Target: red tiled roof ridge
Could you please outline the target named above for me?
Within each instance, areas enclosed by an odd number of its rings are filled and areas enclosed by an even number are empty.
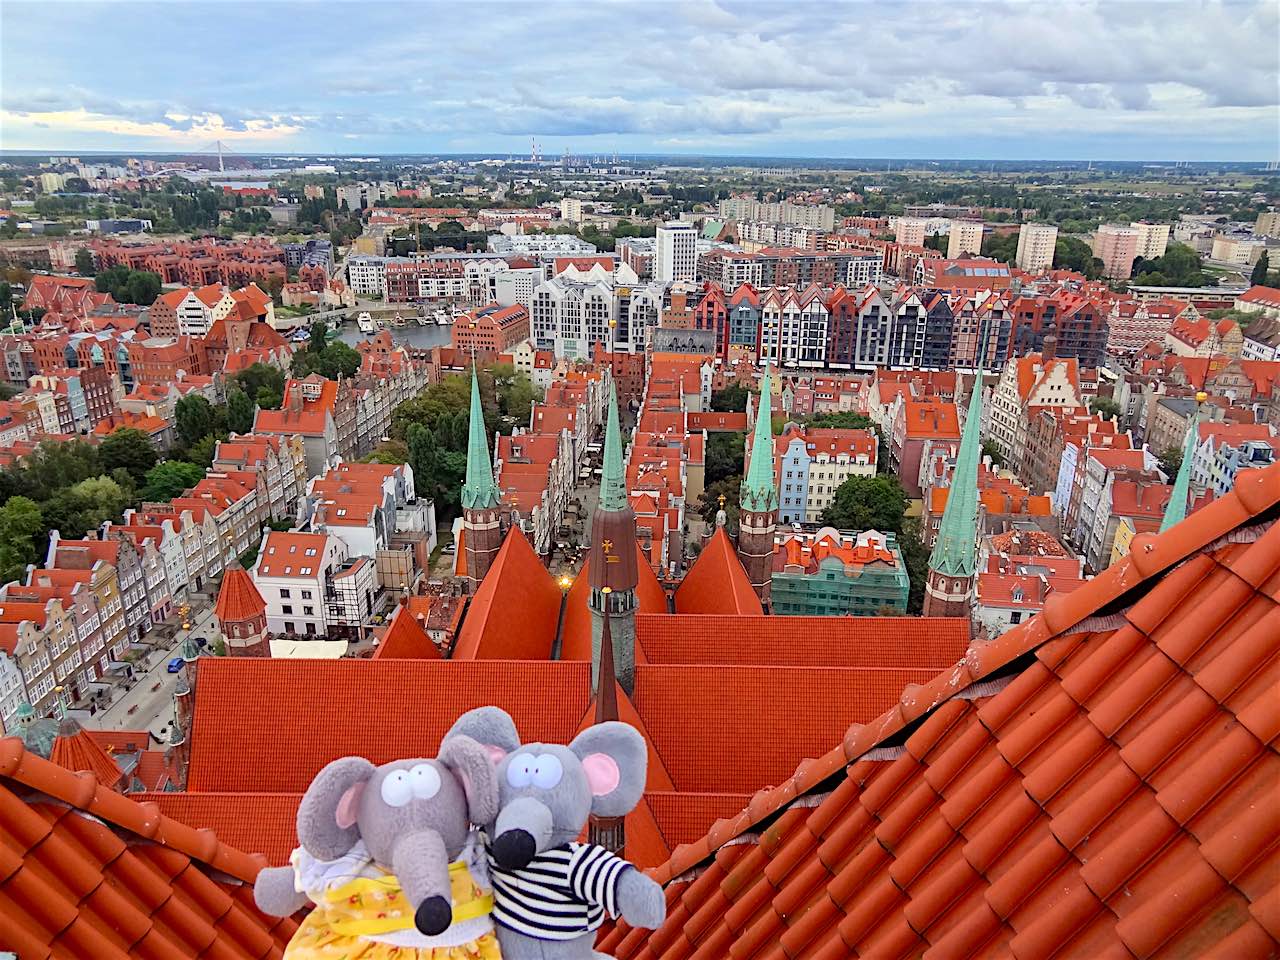
[[[92,814],[105,822],[174,849],[247,884],[252,884],[265,861],[221,842],[211,830],[196,831],[105,786],[92,773],[72,771],[26,750],[21,739],[14,737],[0,738],[0,777],[8,778],[75,808]]]
[[[990,642],[972,645],[962,660],[923,685],[911,685],[904,689],[899,703],[875,720],[850,727],[843,742],[816,760],[802,763],[791,780],[777,787],[760,789],[739,817],[714,824],[707,836],[697,843],[676,848],[669,861],[649,873],[663,885],[690,872],[726,844],[780,812],[828,778],[867,755],[966,690],[987,679],[998,670],[1094,617],[1143,583],[1223,541],[1231,532],[1280,502],[1280,463],[1263,469],[1241,470],[1234,488],[1163,534],[1137,534],[1131,543],[1129,555],[1070,593],[1050,595],[1042,612]]]

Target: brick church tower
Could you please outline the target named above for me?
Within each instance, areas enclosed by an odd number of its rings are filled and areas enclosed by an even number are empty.
[[[587,565],[590,590],[589,606],[592,616],[593,666],[592,683],[597,684],[601,671],[603,644],[608,640],[610,648],[610,669],[626,692],[630,694],[634,682],[638,570],[635,516],[627,495],[616,392],[611,384],[602,461],[602,478],[598,505],[593,515],[591,539]],[[605,633],[606,608],[611,629]]]
[[[766,609],[769,605],[779,501],[775,478],[771,402],[771,379],[767,365],[761,383],[759,408],[755,419],[751,449],[746,475],[740,489],[739,530],[737,544],[739,558],[754,589]]]
[[[506,523],[504,513],[501,509],[501,496],[493,475],[476,371],[473,365],[466,475],[461,494],[463,513],[463,545],[466,567],[466,584],[469,592],[474,593],[494,561],[504,539]]]
[[[269,642],[267,638],[266,604],[251,577],[237,561],[226,569],[220,588],[214,611],[229,656],[267,657],[271,655]]]

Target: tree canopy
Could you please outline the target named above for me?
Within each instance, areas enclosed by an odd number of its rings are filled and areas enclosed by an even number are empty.
[[[160,275],[147,271],[136,271],[120,265],[116,265],[98,273],[95,279],[96,290],[101,293],[109,293],[117,302],[144,305],[151,305],[159,295],[162,287]]]
[[[99,444],[98,452],[103,470],[110,472],[120,467],[128,472],[135,486],[140,485],[144,480],[149,470],[156,464],[158,457],[157,451],[146,434],[135,428],[121,428],[112,432]]]
[[[154,466],[147,474],[139,495],[141,500],[147,502],[167,502],[199,483],[205,474],[205,470],[193,463],[180,460],[168,460]]]
[[[44,529],[44,521],[39,505],[26,496],[11,496],[0,509],[0,577],[5,583],[22,578],[27,565],[36,562],[36,538]]]
[[[852,477],[840,485],[831,504],[823,511],[822,522],[835,528],[861,531],[871,529],[898,534],[902,532],[907,502],[906,495],[899,480],[890,476]]]
[[[711,410],[718,412],[745,412],[749,392],[745,386],[738,382],[733,382],[722,389],[711,393]]]

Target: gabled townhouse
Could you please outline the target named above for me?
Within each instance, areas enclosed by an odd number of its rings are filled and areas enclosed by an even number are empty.
[[[805,428],[789,423],[774,441],[779,493],[779,522],[819,524],[823,512],[833,501],[837,490],[844,481],[855,476],[873,477],[877,472],[878,439],[873,431],[861,429]]]
[[[63,540],[56,530],[50,532],[50,541],[44,567],[51,569],[94,572],[91,585],[98,598],[99,609],[112,608],[118,603],[122,607],[125,638],[112,640],[112,656],[119,660],[129,643],[136,642],[154,626],[139,552],[129,540],[116,537],[101,539]]]
[[[300,437],[303,443],[308,477],[321,476],[340,453],[339,432],[336,418],[338,395],[338,384],[313,374],[304,380],[287,380],[283,407],[278,410],[257,410],[253,433],[277,436],[281,438]],[[354,436],[354,409],[350,433]]]
[[[1226,318],[1216,321],[1206,317],[1184,317],[1175,320],[1163,339],[1166,350],[1178,356],[1189,357],[1209,357],[1220,355],[1236,358],[1241,356],[1244,338],[1240,325],[1233,320]]]
[[[33,708],[36,717],[59,716],[74,700],[83,695],[82,656],[72,619],[58,598],[31,602],[4,599],[0,604],[0,646],[7,658],[11,658],[22,679],[22,699]],[[13,700],[13,686],[10,680],[10,704]],[[12,714],[5,721],[7,727],[12,721]]]
[[[177,517],[160,517],[153,523],[147,522],[136,508],[128,508],[124,511],[121,524],[104,524],[104,530],[122,533],[130,537],[136,544],[142,540],[149,540],[154,543],[164,566],[166,580],[175,605],[180,604],[186,597],[191,580],[187,567],[183,539],[179,529],[181,522]]]
[[[1215,498],[1223,496],[1234,487],[1236,474],[1241,469],[1266,467],[1275,460],[1277,441],[1275,428],[1265,423],[1240,423],[1208,422],[1198,424],[1198,437],[1192,461],[1190,478],[1192,494],[1209,490]]]
[[[308,477],[304,442],[301,437],[266,434],[235,435],[217,444],[211,469],[216,472],[231,472],[244,471],[258,473],[264,478],[268,519],[279,520],[296,517],[298,500],[304,492]]]
[[[136,522],[152,525],[170,521],[182,545],[188,592],[203,593],[211,590],[224,569],[226,552],[219,528],[208,503],[196,497],[181,503],[144,503],[132,519]]]
[[[984,434],[1007,463],[1019,468],[1023,462],[1030,412],[1038,407],[1063,407],[1073,409],[1083,407],[1078,362],[1073,358],[1056,358],[1051,351],[1044,354],[1032,354],[1008,361],[985,409],[986,419]]]

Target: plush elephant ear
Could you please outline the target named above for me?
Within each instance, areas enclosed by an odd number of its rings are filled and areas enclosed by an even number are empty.
[[[457,776],[462,785],[467,798],[469,819],[473,824],[488,825],[498,816],[498,785],[495,765],[487,749],[470,737],[454,733],[443,742],[438,760]]]
[[[569,747],[580,759],[592,793],[591,812],[597,816],[616,817],[625,815],[639,802],[645,786],[647,765],[647,749],[643,738],[635,728],[619,721],[609,721],[588,727],[572,741]]]
[[[334,860],[346,853],[361,836],[356,821],[362,793],[375,768],[373,764],[361,757],[345,757],[331,762],[317,774],[301,800],[297,817],[297,831],[300,844],[314,859],[326,861]]]
[[[469,737],[486,749],[495,765],[520,746],[521,742],[514,721],[504,710],[493,706],[487,706],[474,709],[465,713],[457,720],[444,737],[444,742],[457,735]]]

